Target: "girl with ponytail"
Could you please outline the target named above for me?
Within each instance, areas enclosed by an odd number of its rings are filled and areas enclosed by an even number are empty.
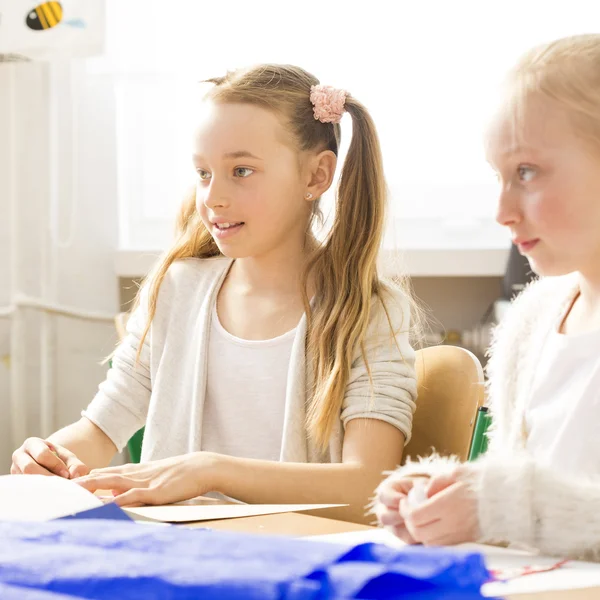
[[[329,515],[356,521],[365,520],[365,504],[384,473],[401,462],[403,447],[410,437],[416,394],[414,354],[409,342],[411,299],[399,284],[386,283],[378,276],[377,261],[385,223],[386,188],[377,131],[367,109],[347,92],[322,85],[306,71],[289,65],[262,65],[210,80],[192,157],[198,181],[194,192],[181,207],[178,239],[145,281],[128,326],[128,335],[114,355],[112,368],[81,420],[50,437],[54,452],[44,452],[43,440],[28,440],[13,466],[21,472],[68,471],[70,456],[88,476],[77,480],[88,489],[113,489],[119,504],[166,504],[214,491],[250,503],[330,503],[350,505]],[[315,225],[321,220],[320,199],[333,183],[340,146],[340,121],[345,111],[352,118],[352,136],[337,187],[333,224],[323,238],[315,235]],[[105,469],[113,454],[142,426],[146,425],[141,464]]]

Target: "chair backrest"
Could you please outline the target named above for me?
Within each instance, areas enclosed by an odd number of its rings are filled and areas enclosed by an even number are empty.
[[[408,457],[427,456],[434,451],[442,455],[456,455],[463,461],[467,461],[478,409],[484,402],[484,376],[481,364],[475,355],[461,347],[447,345],[426,348],[416,352],[416,367],[418,388],[417,407],[413,421],[412,437],[403,454],[403,461]]]

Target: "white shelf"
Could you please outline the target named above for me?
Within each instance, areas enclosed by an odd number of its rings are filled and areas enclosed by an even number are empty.
[[[437,248],[433,249],[419,248],[400,251],[393,250],[383,251],[380,261],[382,274],[390,277],[399,273],[414,277],[500,277],[504,275],[510,249],[504,248],[470,248],[466,249],[448,248]]]
[[[499,277],[504,275],[509,252],[508,248],[441,248],[416,248],[399,251],[395,250],[383,250],[380,261],[382,275],[389,276],[403,273],[413,277]],[[160,254],[160,251],[142,250],[117,250],[115,258],[115,272],[118,277],[129,278],[137,278],[144,277],[152,267]]]

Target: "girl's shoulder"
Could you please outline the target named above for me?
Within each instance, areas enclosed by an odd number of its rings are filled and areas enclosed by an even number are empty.
[[[370,309],[370,320],[367,333],[367,337],[373,336],[378,337],[382,335],[389,337],[390,327],[397,334],[408,334],[411,328],[411,303],[409,295],[401,286],[385,280],[380,280],[379,285],[379,293],[373,294]]]
[[[565,276],[545,277],[534,280],[514,299],[507,315],[507,322],[534,322],[543,320],[547,317],[551,318],[559,314],[572,299],[578,288],[578,280],[577,275],[572,273]]]
[[[578,281],[576,273],[563,276],[547,277],[534,280],[516,297],[498,325],[494,329],[491,342],[487,352],[491,358],[488,364],[488,371],[494,370],[497,362],[502,362],[501,357],[507,354],[515,354],[515,348],[525,349],[529,348],[530,344],[544,334],[559,317],[573,298],[578,288]]]
[[[161,293],[175,293],[179,294],[188,291],[199,292],[204,288],[209,289],[215,281],[221,277],[228,268],[231,263],[231,259],[224,257],[213,257],[211,258],[187,258],[174,261],[170,266],[166,274],[162,286]]]
[[[201,276],[219,274],[232,262],[232,259],[224,256],[215,256],[217,257],[202,258],[190,257],[175,260],[169,268],[169,275],[176,276],[183,274],[187,276],[192,275]]]

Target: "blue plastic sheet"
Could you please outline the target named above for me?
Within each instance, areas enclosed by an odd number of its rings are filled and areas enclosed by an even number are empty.
[[[409,548],[400,550],[376,544],[341,545],[281,537],[259,536],[172,527],[159,527],[119,521],[85,519],[36,523],[0,523],[0,599],[47,600],[100,599],[139,600],[166,599],[248,600],[413,599],[433,600],[480,599],[480,586],[490,578],[481,556],[474,553],[460,553],[439,549]]]
[[[119,520],[124,521],[133,522],[133,519],[122,509],[115,502],[110,502],[101,506],[83,511],[67,516],[61,517],[61,520],[97,519]]]

